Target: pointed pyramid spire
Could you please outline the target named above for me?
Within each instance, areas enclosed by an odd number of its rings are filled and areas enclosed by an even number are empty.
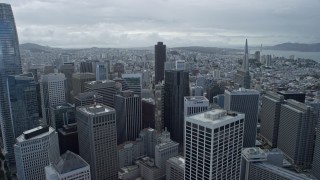
[[[249,71],[249,62],[248,57],[249,59],[248,47],[248,43],[246,38],[245,49],[245,53],[243,61],[242,69],[245,71]]]
[[[245,54],[248,54],[248,43],[246,38],[245,50]]]

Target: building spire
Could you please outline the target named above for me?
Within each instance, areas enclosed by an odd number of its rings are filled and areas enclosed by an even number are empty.
[[[245,53],[243,61],[242,69],[247,72],[249,72],[249,62],[248,57],[249,59],[248,47],[248,43],[246,38],[245,49]]]

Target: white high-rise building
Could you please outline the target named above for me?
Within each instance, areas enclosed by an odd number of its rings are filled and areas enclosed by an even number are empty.
[[[70,151],[68,151],[61,155],[61,156],[57,162],[58,163],[52,163],[48,166],[45,167],[45,170],[46,180],[73,180],[77,179],[82,180],[91,180],[90,171],[90,167],[88,163],[83,160],[80,156]]]
[[[202,112],[207,111],[209,107],[209,101],[206,97],[202,96],[187,96],[185,97],[184,98],[184,115],[185,117],[188,116]]]
[[[64,74],[60,73],[51,73],[53,74],[49,74],[41,76],[40,83],[41,103],[43,120],[42,123],[45,124],[50,124],[50,106],[61,104],[65,104],[66,102],[66,98],[65,94],[66,88],[65,83],[66,79]]]
[[[118,168],[117,153],[117,140],[116,117],[115,110],[109,107],[102,104],[96,104],[92,105],[77,107],[76,117],[77,121],[78,136],[79,144],[79,154],[86,162],[90,164],[91,178],[95,180],[106,179],[117,179],[118,175],[117,172]]]
[[[45,127],[39,126],[39,127],[26,131],[15,140],[17,141],[14,146],[14,150],[16,162],[17,172],[17,178],[23,180],[41,180],[45,179],[45,166],[47,166],[51,163],[55,163],[58,158],[60,154],[59,149],[58,135],[56,131],[51,127],[47,126]]]
[[[244,123],[244,114],[229,112],[219,109],[209,111],[191,116],[185,118],[185,176],[185,180],[198,179],[240,179],[241,155],[243,137]]]

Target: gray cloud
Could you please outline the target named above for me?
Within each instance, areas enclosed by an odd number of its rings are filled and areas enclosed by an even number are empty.
[[[90,1],[84,0],[14,0],[3,0],[7,3],[11,3],[15,16],[20,42],[32,42],[50,46],[65,47],[88,47],[92,46],[107,47],[128,47],[149,46],[154,44],[158,41],[163,41],[169,46],[181,46],[192,45],[215,46],[223,47],[228,46],[243,45],[244,39],[248,37],[250,45],[267,44],[273,44],[285,42],[300,42],[309,43],[320,42],[320,37],[319,33],[320,25],[317,21],[320,17],[320,1],[316,0],[270,0],[266,1],[262,0],[174,0],[94,0]]]

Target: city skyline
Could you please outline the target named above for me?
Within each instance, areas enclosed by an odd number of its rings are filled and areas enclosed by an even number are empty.
[[[152,2],[144,0],[132,2],[123,0],[119,1],[76,1],[54,1],[48,0],[44,1],[32,0],[27,2],[19,0],[12,2],[8,0],[4,0],[4,3],[11,3],[17,23],[18,34],[22,43],[30,42],[48,46],[70,48],[90,47],[94,46],[101,47],[141,47],[150,46],[159,41],[163,41],[170,47],[190,45],[228,47],[243,46],[243,39],[248,38],[253,47],[261,44],[270,45],[287,42],[313,43],[320,42],[320,37],[317,32],[319,25],[313,21],[320,16],[319,12],[320,2],[315,0],[301,1],[283,1],[279,2],[274,0],[266,2],[249,0],[244,1],[204,1],[200,3],[192,0],[186,1],[175,1],[161,0]]]

